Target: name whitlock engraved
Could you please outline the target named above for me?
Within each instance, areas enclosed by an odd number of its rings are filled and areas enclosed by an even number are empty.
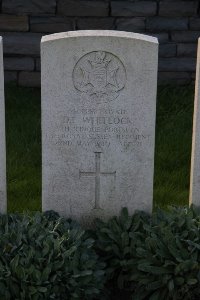
[[[98,103],[111,101],[115,99],[119,96],[121,90],[125,87],[126,79],[126,71],[124,66],[120,59],[116,56],[111,53],[103,51],[94,51],[89,53],[88,53],[79,59],[73,71],[73,80],[74,86],[81,94],[85,96],[90,100],[92,100]]]
[[[61,117],[55,129],[55,133],[52,137],[52,139],[57,146],[76,146],[96,152],[100,148],[101,150],[110,148],[110,144],[114,140],[118,141],[118,143],[122,151],[131,151],[142,146],[144,142],[147,146],[149,142],[149,135],[141,129],[136,126],[131,116],[126,109],[92,110],[84,109],[78,110],[68,110],[68,114]]]

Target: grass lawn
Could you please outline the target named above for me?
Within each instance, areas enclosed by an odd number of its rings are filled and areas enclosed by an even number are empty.
[[[154,206],[165,207],[169,205],[187,205],[189,197],[190,163],[191,157],[192,128],[194,97],[194,87],[167,88],[160,88],[158,92],[157,109],[156,139],[155,160],[154,192]]]
[[[40,90],[38,89],[19,88],[14,86],[8,86],[5,91],[6,103],[6,125],[7,147],[7,173],[8,195],[8,211],[39,210],[41,209],[41,153],[40,114]]]
[[[40,122],[40,89],[22,88],[10,85],[6,87],[6,118],[7,140],[7,171],[8,193],[8,211],[41,210],[41,145]],[[155,165],[154,202],[154,206],[164,207],[170,204],[183,205],[188,204],[191,145],[194,87],[180,87],[176,88],[168,87],[161,87],[158,92],[156,138]]]

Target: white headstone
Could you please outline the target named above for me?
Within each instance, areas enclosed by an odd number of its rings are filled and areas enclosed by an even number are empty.
[[[42,168],[43,183],[42,192],[42,204],[43,210],[54,210],[65,216],[73,218],[83,223],[88,223],[97,217],[107,218],[114,215],[118,215],[122,207],[127,207],[132,214],[136,209],[152,212],[154,154],[155,121],[156,105],[158,43],[156,38],[143,35],[124,32],[110,31],[77,31],[51,35],[43,37],[42,42],[41,60],[42,66],[42,155],[43,159]]]
[[[0,37],[0,213],[6,213],[7,209],[6,185],[6,154],[5,135],[5,113],[4,92],[4,78],[3,57],[3,48],[2,37]]]
[[[193,131],[192,150],[191,168],[190,187],[190,204],[193,204],[197,206],[200,206],[200,38],[198,41],[198,49],[197,58],[196,73],[195,94],[194,112],[193,123]]]

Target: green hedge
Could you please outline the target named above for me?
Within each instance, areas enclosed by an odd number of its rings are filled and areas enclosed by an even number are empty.
[[[136,213],[133,217],[129,216],[126,209],[123,209],[120,218],[112,218],[108,223],[99,222],[97,232],[97,239],[96,246],[107,265],[107,279],[115,288],[122,289],[129,292],[129,299],[138,300],[186,299],[200,299],[200,216],[196,213],[194,209],[182,208],[171,208],[168,212],[158,211],[150,217],[142,213]]]
[[[37,213],[32,215],[14,214],[0,216],[0,300],[43,299],[81,299],[102,299],[159,300],[200,299],[200,215],[192,208],[172,208],[167,211],[158,211],[151,216],[139,211],[132,216],[128,214],[127,209],[123,209],[120,216],[112,218],[108,222],[96,221],[96,231],[84,231],[77,223],[60,217],[55,212]]]
[[[58,217],[57,214],[50,213],[46,214],[37,213],[31,217],[27,215],[9,215],[0,217],[0,300],[13,299],[11,300],[31,299],[35,300],[42,299],[91,299],[102,290],[104,282],[104,264],[100,262],[93,248],[94,240],[88,237],[85,233],[77,224]]]

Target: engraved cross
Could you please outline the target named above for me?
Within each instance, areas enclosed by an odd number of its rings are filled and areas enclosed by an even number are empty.
[[[114,172],[101,172],[100,164],[101,156],[101,152],[95,152],[95,171],[93,172],[87,172],[79,171],[79,176],[82,177],[82,176],[87,177],[94,177],[95,179],[95,205],[94,209],[100,209],[100,181],[101,175],[106,176],[116,176],[116,171]]]

